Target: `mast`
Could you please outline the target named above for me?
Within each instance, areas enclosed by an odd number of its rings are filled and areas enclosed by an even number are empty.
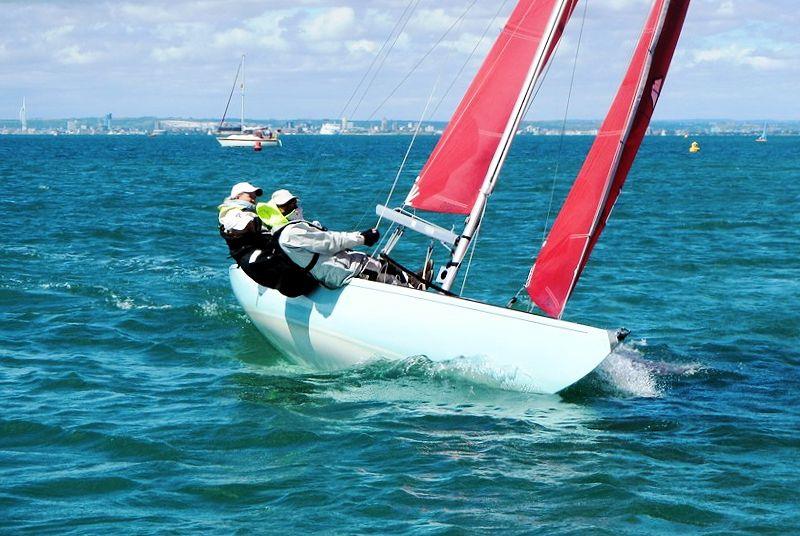
[[[241,118],[240,131],[243,133],[245,129],[244,110],[245,81],[245,55],[243,54],[241,59],[242,77],[240,88],[241,100]]]
[[[531,64],[499,143],[490,163],[479,191],[468,217],[465,226],[456,243],[454,251],[443,275],[442,288],[449,291],[456,279],[461,264],[467,252],[471,240],[479,228],[488,199],[493,190],[519,125],[531,102],[534,87],[545,67],[555,42],[560,36],[560,32],[578,0],[559,0],[554,6]]]
[[[21,129],[23,132],[27,132],[27,114],[26,110],[25,97],[23,97],[23,101],[22,106],[19,112],[20,121],[21,123]]]

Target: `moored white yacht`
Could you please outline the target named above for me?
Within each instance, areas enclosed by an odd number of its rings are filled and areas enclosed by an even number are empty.
[[[254,148],[269,147],[278,147],[282,145],[279,130],[273,131],[267,127],[245,127],[244,116],[245,76],[245,56],[243,54],[223,116],[217,129],[216,138],[222,147],[250,147]],[[237,83],[240,79],[241,74],[240,90],[241,104],[241,120],[238,128],[225,127],[225,120],[232,95]]]

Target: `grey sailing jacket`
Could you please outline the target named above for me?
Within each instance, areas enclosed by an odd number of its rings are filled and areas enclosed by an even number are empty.
[[[325,231],[307,221],[289,222],[282,231],[279,238],[279,243],[283,250],[293,262],[302,267],[307,267],[312,260],[315,253],[320,255],[310,274],[327,288],[334,289],[342,286],[359,273],[365,257],[363,254],[346,250],[364,244],[364,239],[360,232],[341,232]]]

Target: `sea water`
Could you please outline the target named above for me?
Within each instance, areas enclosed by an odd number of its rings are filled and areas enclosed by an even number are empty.
[[[374,204],[385,201],[410,137],[286,137],[280,149],[222,149],[208,136],[120,137],[1,137],[0,157],[0,531],[11,533],[266,533],[279,532],[444,534],[495,531],[514,533],[790,533],[800,531],[800,318],[800,139],[774,137],[765,145],[743,137],[700,137],[701,153],[688,154],[689,139],[647,137],[607,228],[567,308],[565,319],[608,328],[627,326],[633,334],[597,371],[557,396],[506,391],[478,364],[467,359],[436,365],[421,355],[332,373],[301,369],[268,345],[236,304],[227,280],[228,253],[216,229],[216,207],[236,181],[249,180],[268,191],[286,187],[301,197],[306,215],[338,230],[366,229],[375,224]],[[465,296],[504,305],[519,289],[589,145],[591,138],[519,137],[486,214],[464,289]],[[418,139],[390,204],[399,204],[435,142],[433,136]],[[420,265],[424,242],[411,236],[396,252],[408,265]],[[440,224],[460,226],[458,218],[440,217]]]

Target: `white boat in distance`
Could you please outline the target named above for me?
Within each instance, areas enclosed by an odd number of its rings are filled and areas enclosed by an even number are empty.
[[[242,132],[225,136],[217,136],[217,140],[222,147],[255,147],[259,146],[266,147],[283,145],[276,132],[271,136],[266,136],[262,130],[246,130]]]
[[[654,0],[627,71],[609,111],[522,289],[547,316],[471,301],[451,292],[460,267],[475,243],[486,206],[512,142],[577,0],[520,0],[400,208],[375,207],[377,215],[392,222],[394,233],[387,233],[381,254],[387,258],[406,231],[418,232],[447,247],[449,259],[425,291],[358,279],[337,290],[318,288],[306,296],[290,298],[255,283],[234,265],[229,273],[235,296],[257,328],[274,346],[299,363],[326,370],[354,365],[374,358],[399,359],[423,355],[436,362],[464,363],[472,376],[482,371],[506,388],[552,394],[571,385],[596,368],[627,334],[627,330],[610,331],[560,320],[568,300],[615,203],[649,123],[671,61],[690,0]],[[463,230],[458,234],[421,219],[417,212],[422,210],[468,216]]]
[[[767,129],[767,123],[765,122],[762,132],[762,133],[759,137],[754,140],[757,142],[766,143],[767,141],[767,137],[766,133]]]
[[[217,128],[216,139],[222,147],[249,147],[253,148],[270,147],[278,147],[282,145],[279,130],[273,131],[266,127],[246,127],[244,121],[245,72],[245,55],[242,55],[231,92],[222,118]],[[241,101],[241,116],[240,127],[236,129],[223,126],[235,87],[241,75],[240,91]]]

